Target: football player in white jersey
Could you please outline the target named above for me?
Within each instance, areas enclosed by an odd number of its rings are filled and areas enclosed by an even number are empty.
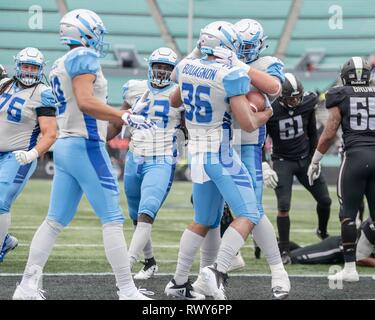
[[[236,118],[244,130],[249,131],[255,130],[266,122],[272,114],[272,109],[268,107],[265,111],[256,113],[251,110],[246,95],[250,90],[250,78],[244,69],[216,62],[215,47],[224,47],[236,54],[242,42],[231,23],[219,21],[207,26],[201,30],[199,44],[200,50],[206,55],[201,59],[184,58],[177,66],[175,75],[180,89],[171,95],[171,105],[176,108],[183,102],[186,110],[185,117],[190,136],[189,145],[189,155],[192,175],[194,207],[195,214],[194,221],[185,230],[181,238],[176,273],[165,289],[165,294],[190,299],[203,299],[207,296],[212,296],[216,299],[225,299],[224,281],[232,260],[260,218],[250,175],[231,144],[232,134],[232,117]],[[204,280],[204,295],[194,291],[188,280],[189,271],[196,255],[209,229],[218,228],[223,210],[224,200],[230,205],[236,217],[223,236],[215,263],[211,266],[203,268],[201,272]]]
[[[49,76],[52,89],[58,103],[58,114],[59,136],[54,147],[54,155],[55,171],[48,215],[35,234],[30,247],[30,252],[22,280],[14,292],[13,299],[44,299],[40,286],[40,282],[43,270],[58,235],[73,219],[82,196],[84,193],[102,223],[103,239],[105,252],[116,278],[119,298],[125,300],[140,300],[149,299],[140,293],[135,286],[131,275],[126,243],[123,232],[123,212],[119,205],[119,194],[117,178],[114,174],[105,145],[108,120],[119,121],[123,119],[124,123],[137,127],[152,128],[153,124],[145,118],[112,108],[106,104],[107,90],[107,82],[102,73],[99,58],[105,55],[106,44],[103,39],[106,29],[100,17],[90,10],[78,9],[67,13],[60,21],[60,35],[62,43],[68,45],[70,50],[63,56],[55,61]]]
[[[289,293],[290,285],[288,275],[282,263],[274,229],[268,218],[264,213],[262,202],[263,183],[262,170],[262,148],[265,137],[265,124],[252,132],[241,130],[239,122],[234,119],[234,147],[251,176],[254,189],[257,200],[257,206],[261,217],[259,222],[252,231],[252,236],[264,253],[271,269],[272,277],[271,285],[273,299],[286,299]],[[258,21],[250,19],[243,19],[236,23],[235,27],[241,37],[243,42],[237,56],[230,50],[223,48],[215,50],[215,55],[228,64],[240,66],[247,70],[253,87],[267,95],[268,100],[273,101],[281,92],[281,83],[284,79],[283,64],[278,58],[268,56],[259,57],[260,53],[266,48],[263,29]],[[220,234],[219,228],[211,228],[206,236],[201,248],[201,268],[211,264],[215,259],[217,253]],[[197,292],[202,292],[201,287],[203,287],[202,279],[199,277],[192,285]],[[230,269],[242,259],[238,253],[232,262]]]
[[[0,203],[0,262],[2,262],[6,254],[17,246],[18,242],[16,238],[8,234],[11,218],[10,208],[17,197],[22,191],[30,177],[36,169],[38,156],[44,154],[51,146],[55,142],[56,134],[55,101],[51,89],[42,83],[42,79],[45,65],[43,54],[37,49],[29,47],[20,51],[15,58],[15,76],[11,79],[4,77],[0,82]],[[43,136],[38,140],[40,132]]]
[[[265,176],[266,184],[269,185],[273,178],[277,179],[277,175],[269,166],[266,161],[262,164],[262,148],[265,141],[266,133],[265,125],[250,133],[240,129],[239,123],[234,120],[234,147],[240,156],[242,161],[248,170],[252,178],[258,207],[261,217],[259,224],[253,230],[252,235],[257,244],[263,252],[270,267],[272,276],[271,286],[273,299],[283,299],[287,298],[290,288],[290,282],[286,271],[283,265],[280,254],[274,229],[268,218],[264,213],[262,202],[263,186],[263,180],[262,167]],[[243,62],[250,66],[249,74],[252,81],[252,85],[265,94],[266,94],[271,102],[277,98],[281,92],[281,85],[284,80],[283,64],[277,57],[267,56],[260,57],[261,52],[267,48],[265,41],[268,38],[264,34],[263,28],[258,21],[251,19],[242,19],[235,24],[236,29],[239,33],[243,41],[238,56]],[[261,77],[257,76],[262,73]]]
[[[130,267],[138,260],[142,250],[145,258],[145,266],[135,275],[134,279],[147,279],[154,275],[158,270],[152,249],[151,234],[152,225],[163,202],[167,196],[173,181],[177,155],[176,144],[176,130],[180,125],[184,108],[170,108],[169,97],[177,86],[170,79],[171,73],[177,63],[177,54],[169,48],[162,47],[155,50],[150,56],[149,61],[148,80],[129,80],[123,87],[124,110],[132,107],[133,113],[138,113],[153,121],[158,126],[154,135],[145,134],[143,130],[131,129],[131,136],[130,149],[127,154],[124,173],[124,182],[130,217],[136,227],[129,249]],[[107,139],[111,139],[120,132],[121,127],[110,124]]]

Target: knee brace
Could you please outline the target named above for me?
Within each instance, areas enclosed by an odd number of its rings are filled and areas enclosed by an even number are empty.
[[[367,239],[371,244],[375,245],[375,227],[371,219],[367,219],[362,225],[362,229]]]
[[[349,218],[345,218],[341,223],[341,224],[342,244],[354,244],[356,243],[357,235],[357,231],[355,221]]]

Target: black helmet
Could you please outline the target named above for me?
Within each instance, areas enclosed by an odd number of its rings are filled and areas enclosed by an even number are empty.
[[[299,105],[302,101],[304,90],[303,86],[300,80],[291,73],[285,73],[285,80],[282,86],[282,90],[281,94],[279,98],[280,102],[285,106],[292,108],[293,108]]]
[[[370,80],[371,72],[372,67],[368,60],[364,59],[361,57],[352,57],[346,62],[344,64],[341,69],[341,73],[340,75],[344,86],[345,85],[368,85]]]
[[[2,67],[4,66],[0,64],[0,80],[4,79],[2,78],[7,78],[8,76],[8,75],[4,67]]]

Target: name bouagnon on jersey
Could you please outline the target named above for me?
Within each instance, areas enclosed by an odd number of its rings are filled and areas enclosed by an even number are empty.
[[[189,75],[208,80],[214,80],[217,74],[218,70],[216,70],[209,68],[198,66],[193,65],[189,64],[186,64],[183,69],[182,72],[184,74]]]

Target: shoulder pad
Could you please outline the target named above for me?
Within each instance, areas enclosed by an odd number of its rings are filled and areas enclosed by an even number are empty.
[[[250,64],[250,66],[262,71],[266,71],[266,70],[270,65],[275,64],[280,64],[284,67],[284,63],[279,59],[275,57],[271,56],[265,56],[259,58]]]
[[[12,78],[4,78],[0,80],[0,86],[4,83],[11,79]]]
[[[122,94],[123,100],[129,103],[129,99],[130,100],[136,95],[140,93],[138,92],[144,92],[144,91],[147,87],[147,80],[137,80],[133,79],[128,81],[123,85],[122,90]]]

